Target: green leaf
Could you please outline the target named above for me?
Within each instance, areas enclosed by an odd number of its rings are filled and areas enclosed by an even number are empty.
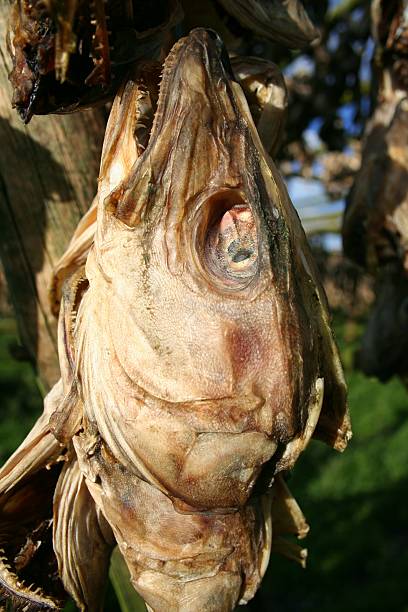
[[[112,555],[109,575],[115,591],[122,612],[146,612],[146,607],[142,599],[137,593],[131,583],[129,571],[123,558],[118,548],[116,547]]]

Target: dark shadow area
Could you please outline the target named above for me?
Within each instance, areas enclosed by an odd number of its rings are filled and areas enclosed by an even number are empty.
[[[63,202],[75,199],[73,188],[62,166],[56,162],[50,152],[27,134],[12,127],[6,119],[0,117],[0,212],[2,219],[0,226],[0,255],[3,262],[10,295],[17,318],[20,338],[26,351],[21,353],[35,364],[38,348],[38,321],[36,299],[37,294],[35,278],[43,265],[47,213],[46,208],[46,201],[52,199],[53,194],[59,194]]]
[[[369,610],[378,611],[387,609],[397,611],[406,610],[406,596],[402,587],[406,580],[406,572],[408,565],[408,517],[406,492],[408,484],[408,477],[399,482],[369,494],[356,495],[340,499],[324,499],[302,504],[312,526],[311,534],[307,539],[307,545],[310,551],[307,570],[303,570],[287,560],[273,556],[261,589],[247,609],[255,611],[275,609],[281,612],[313,611],[334,612]]]
[[[0,409],[0,466],[14,452],[30,429],[42,410],[42,399],[36,383],[32,367],[28,364],[11,358],[9,347],[17,342],[15,324],[11,318],[0,318],[0,396],[1,400]]]

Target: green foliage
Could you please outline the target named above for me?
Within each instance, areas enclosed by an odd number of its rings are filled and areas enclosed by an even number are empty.
[[[14,451],[31,428],[33,423],[42,410],[42,400],[31,365],[27,362],[17,360],[12,358],[9,350],[18,345],[15,320],[8,318],[0,318],[0,389],[1,413],[0,424],[0,465],[4,463],[5,459]]]
[[[136,593],[131,584],[130,579],[130,574],[123,557],[120,553],[118,548],[115,549],[112,556],[112,561],[109,574],[116,595],[119,602],[121,612],[145,612],[146,608],[143,599]],[[107,611],[113,608],[106,607]]]

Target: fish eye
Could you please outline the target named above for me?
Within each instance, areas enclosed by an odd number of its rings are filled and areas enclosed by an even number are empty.
[[[211,272],[227,282],[250,280],[256,274],[258,261],[258,245],[256,225],[251,209],[247,204],[239,202],[229,202],[229,207],[224,206],[220,215],[216,216],[208,228],[204,248],[205,261]]]

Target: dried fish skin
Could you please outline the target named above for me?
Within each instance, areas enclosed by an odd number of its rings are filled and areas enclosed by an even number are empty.
[[[86,474],[88,487],[97,505],[101,509],[112,526],[121,551],[128,564],[135,587],[153,609],[190,610],[199,607],[204,610],[230,610],[234,608],[240,597],[248,599],[254,595],[267,565],[264,561],[265,554],[269,559],[271,533],[270,518],[270,501],[263,506],[254,502],[235,512],[221,513],[179,512],[168,497],[148,482],[129,473],[110,453],[101,439],[91,435],[91,441],[85,427],[84,432],[75,437],[75,446],[83,472]],[[242,575],[245,575],[246,589],[242,590]]]
[[[139,151],[135,130],[139,98],[137,84],[130,82],[115,100],[104,143],[97,202],[96,234],[84,269],[77,270],[65,285],[61,302],[58,337],[62,380],[49,395],[41,429],[51,445],[44,456],[33,447],[28,464],[40,473],[49,459],[64,460],[63,469],[49,486],[54,495],[54,545],[64,586],[74,596],[81,610],[91,606],[90,593],[103,579],[113,535],[130,570],[134,585],[155,612],[200,610],[227,612],[252,598],[264,574],[272,547],[304,564],[306,551],[283,540],[286,533],[304,537],[309,527],[282,479],[314,435],[342,451],[351,435],[341,368],[329,325],[326,303],[301,226],[277,171],[261,143],[243,93],[233,77],[222,42],[215,32],[199,29],[177,43],[166,60],[151,133]],[[0,479],[22,475],[30,479],[24,449],[30,445],[30,435]],[[79,537],[69,551],[71,534]],[[88,554],[96,545],[100,554]]]
[[[278,66],[269,61],[259,58],[238,56],[231,58],[231,65],[235,75],[244,92],[259,135],[266,150],[273,158],[279,150],[284,134],[284,126],[287,112],[288,100],[288,93],[283,76]]]
[[[291,468],[313,434],[342,450],[350,436],[343,377],[329,327],[325,304],[302,230],[277,171],[265,155],[243,95],[223,61],[225,52],[216,33],[198,29],[177,43],[166,60],[154,124],[146,150],[133,164],[123,163],[113,173],[114,159],[102,158],[96,239],[85,266],[89,286],[78,308],[73,342],[84,412],[83,431],[74,436],[75,448],[91,494],[113,529],[136,586],[152,609],[189,610],[200,600],[203,609],[231,610],[241,593],[243,602],[251,597],[259,584],[270,549],[270,541],[260,536],[267,525],[260,497],[253,497],[254,485],[270,468],[268,484],[278,471]],[[258,551],[237,583],[234,555],[227,557],[232,573],[226,581],[218,556],[229,539],[214,554],[219,561],[209,561],[202,546],[221,531],[246,544],[239,556],[248,560],[249,542],[258,542]],[[234,239],[248,244],[248,233],[256,238],[236,263],[244,262],[244,268],[230,266],[222,236],[214,240],[214,231],[231,231],[238,226]],[[205,515],[206,532],[194,541],[198,548],[188,555],[188,573],[181,553],[191,546],[181,538]],[[262,517],[255,532],[243,520],[252,507]],[[162,520],[167,525],[182,524],[164,552],[164,532],[170,539],[171,529],[159,529]],[[239,523],[221,530],[220,522],[233,519]],[[213,258],[212,248],[218,251],[221,262]],[[150,510],[155,507],[154,526]]]
[[[15,0],[11,8],[8,38],[8,45],[13,67],[9,77],[13,88],[12,106],[16,108],[24,122],[28,123],[34,114],[63,113],[100,104],[113,98],[128,72],[133,66],[147,59],[162,60],[173,40],[171,30],[182,19],[182,12],[177,0],[153,5],[147,1],[129,2],[125,0],[71,0],[64,2],[53,0]]]
[[[103,155],[107,164],[108,160],[113,182],[116,174],[125,165],[130,168],[137,158],[145,150],[152,125],[157,102],[159,81],[161,73],[161,65],[154,62],[142,62],[133,69],[124,83],[119,89],[111,110],[111,120],[108,125],[110,131],[105,140],[109,145],[109,152],[105,147]],[[71,275],[84,266],[90,249],[93,244],[96,224],[98,198],[95,197],[90,207],[79,223],[66,250],[54,268],[53,275],[49,290],[50,308],[54,315],[58,317],[64,283],[69,279]],[[105,183],[109,192],[110,188],[105,176]],[[126,147],[122,140],[126,137]]]
[[[85,479],[79,468],[77,457],[73,455],[65,464],[58,480],[54,495],[53,512],[53,546],[58,562],[59,574],[65,587],[81,609],[92,610],[102,610],[108,574],[111,552],[116,543],[109,525],[99,509],[95,505],[86,486]]]
[[[319,32],[309,18],[300,0],[219,0],[223,7],[245,27],[259,35],[278,43],[283,44],[291,48],[302,48],[319,39]]]

